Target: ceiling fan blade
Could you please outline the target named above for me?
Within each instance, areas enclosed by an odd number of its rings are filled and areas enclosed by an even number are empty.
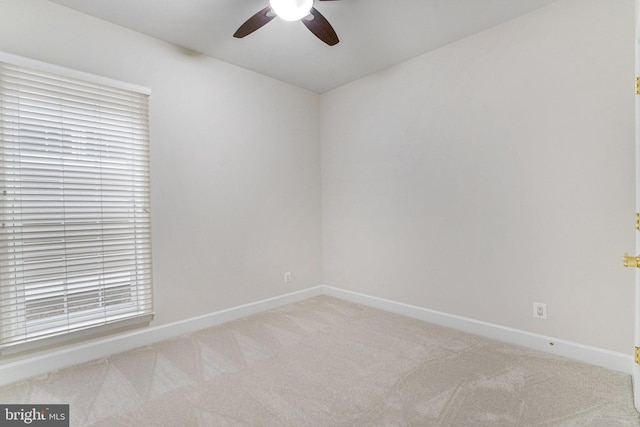
[[[339,41],[337,34],[326,18],[316,9],[312,6],[310,13],[313,19],[302,18],[302,21],[309,30],[321,40],[330,46],[336,45]]]
[[[237,30],[233,35],[233,37],[238,38],[242,38],[250,34],[263,26],[275,18],[276,15],[270,13],[271,9],[269,5],[252,16],[240,26]]]

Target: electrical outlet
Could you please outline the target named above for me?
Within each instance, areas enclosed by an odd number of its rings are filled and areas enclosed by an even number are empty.
[[[546,320],[547,318],[547,305],[544,303],[540,303],[534,302],[533,305],[533,316],[534,318]]]
[[[286,284],[291,283],[292,277],[291,272],[285,272],[284,275],[284,283]]]

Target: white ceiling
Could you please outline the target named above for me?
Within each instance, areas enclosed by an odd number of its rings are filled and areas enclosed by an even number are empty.
[[[268,4],[268,0],[51,0],[57,3],[140,32],[298,86],[322,93],[366,75],[435,49],[558,0],[362,0],[316,1],[314,6],[329,20],[340,38],[340,43],[330,48],[318,39],[300,22],[287,22],[277,18],[244,39],[233,38],[232,34],[245,20]]]

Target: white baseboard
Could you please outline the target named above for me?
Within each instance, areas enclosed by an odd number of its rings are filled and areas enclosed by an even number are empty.
[[[328,286],[322,285],[303,290],[231,308],[173,323],[125,333],[55,350],[47,351],[13,361],[0,362],[0,386],[6,385],[60,369],[102,358],[121,352],[147,345],[277,308],[319,295],[326,295],[447,327],[517,345],[570,358],[576,360],[624,373],[631,374],[633,366],[633,357],[629,355],[527,332],[432,310]]]
[[[323,294],[367,306],[402,315],[481,336],[565,357],[631,375],[634,364],[632,355],[625,354],[528,332],[454,315],[358,293],[328,286],[322,286]]]
[[[36,376],[82,363],[103,358],[117,353],[152,344],[160,341],[221,324],[277,308],[315,296],[323,295],[323,287],[319,286],[223,310],[181,321],[164,325],[124,333],[107,338],[94,340],[84,344],[74,345],[54,350],[42,352],[32,356],[13,361],[0,362],[0,386],[20,381]]]

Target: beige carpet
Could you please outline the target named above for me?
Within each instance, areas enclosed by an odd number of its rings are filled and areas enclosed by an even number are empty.
[[[231,323],[39,377],[0,389],[0,403],[70,403],[71,426],[456,426],[550,426],[601,427],[640,426],[640,418],[633,408],[630,377],[622,374],[482,338],[323,296]]]

